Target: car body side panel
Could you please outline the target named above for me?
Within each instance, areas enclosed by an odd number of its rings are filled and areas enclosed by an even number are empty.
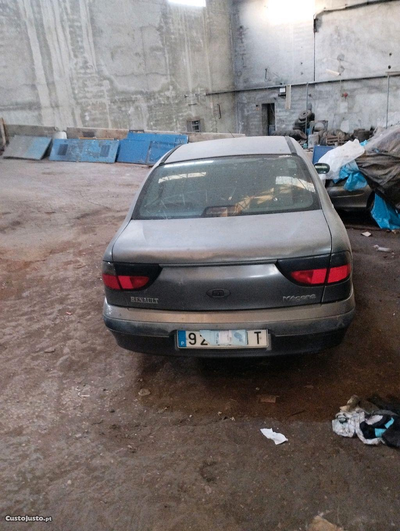
[[[102,260],[109,261],[113,261],[113,248],[115,243],[121,234],[125,229],[131,220],[139,195],[146,182],[149,175],[172,153],[178,148],[175,148],[171,150],[155,164],[151,170],[143,181],[138,190],[133,195],[133,199],[128,212],[123,222],[114,236],[107,247]]]
[[[337,183],[329,183],[326,189],[335,208],[341,210],[366,210],[369,205],[370,198],[373,193],[372,189],[367,185],[363,188],[356,190],[348,191],[343,187],[344,181]]]
[[[332,239],[332,252],[351,251],[350,241],[346,230],[340,217],[336,211],[328,194],[325,187],[315,169],[310,159],[306,157],[301,147],[295,142],[297,153],[304,159],[311,174],[321,202],[322,210],[328,225]]]

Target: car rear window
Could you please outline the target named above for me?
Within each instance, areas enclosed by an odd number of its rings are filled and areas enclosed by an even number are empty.
[[[304,161],[299,156],[284,155],[280,156],[236,156],[160,165],[151,173],[138,199],[133,217],[137,219],[167,219],[251,215],[312,210],[320,208],[316,190]]]

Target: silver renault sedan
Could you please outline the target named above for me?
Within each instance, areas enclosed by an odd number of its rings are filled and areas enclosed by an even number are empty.
[[[340,344],[353,317],[355,308],[352,280],[352,253],[347,233],[316,171],[297,143],[287,137],[242,137],[181,145],[167,154],[153,167],[134,200],[125,220],[106,250],[103,261],[103,279],[105,287],[104,322],[121,347],[139,352],[180,356],[227,357],[262,356],[314,352]]]

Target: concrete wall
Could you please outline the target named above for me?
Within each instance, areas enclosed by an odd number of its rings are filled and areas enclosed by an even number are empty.
[[[37,125],[108,127],[136,129],[186,130],[186,120],[201,118],[206,131],[226,132],[235,130],[234,95],[207,97],[206,92],[232,88],[233,82],[230,19],[230,0],[208,0],[206,8],[187,7],[171,4],[166,0],[0,0],[0,114],[7,122]]]
[[[377,79],[353,82],[345,79],[369,76],[385,76],[385,72],[400,70],[399,28],[400,24],[400,2],[379,3],[332,13],[318,14],[316,24],[317,32],[313,32],[313,17],[325,9],[332,9],[361,2],[336,0],[234,0],[232,20],[235,48],[235,82],[237,88],[244,91],[237,93],[238,131],[248,134],[265,134],[262,129],[261,112],[261,103],[276,103],[276,125],[278,129],[290,129],[298,115],[306,107],[306,88],[293,86],[291,109],[285,109],[285,100],[278,97],[277,89],[244,92],[249,88],[312,82],[318,83],[309,87],[309,102],[318,119],[327,119],[331,129],[342,127],[351,130],[386,124],[386,107],[387,79]],[[400,122],[400,77],[390,80],[389,125]],[[339,79],[338,83],[320,84],[319,82]],[[327,69],[341,73],[340,78],[328,72]]]
[[[318,120],[327,120],[329,129],[340,129],[351,133],[354,129],[381,126],[386,127],[387,85],[387,79],[373,79],[361,82],[349,81],[327,85],[323,84],[314,86],[310,85],[308,92],[308,101]],[[239,131],[251,136],[267,134],[263,128],[262,115],[262,104],[269,103],[275,103],[276,113],[276,130],[282,130],[293,129],[293,124],[299,113],[306,108],[306,87],[292,87],[292,104],[289,110],[285,109],[285,99],[279,97],[277,89],[265,89],[248,92],[240,92],[236,93]],[[389,102],[388,125],[395,125],[400,123],[400,77],[390,79],[390,97]],[[347,98],[341,95],[348,94]]]
[[[262,134],[262,103],[274,103],[276,108],[276,128],[290,129],[298,115],[305,107],[305,86],[295,87],[296,83],[318,82],[309,86],[309,102],[319,119],[328,119],[330,128],[344,127],[351,129],[386,124],[386,80],[345,81],[350,78],[383,75],[389,70],[400,70],[400,50],[398,32],[400,25],[400,2],[380,3],[343,11],[318,15],[314,34],[313,17],[323,10],[342,7],[344,0],[207,0],[207,8],[193,8],[171,4],[166,0],[0,0],[0,115],[9,123],[56,126],[64,130],[67,126],[84,127],[185,131],[188,119],[202,119],[205,131]],[[400,122],[400,78],[391,78],[389,125]],[[287,109],[276,88],[246,92],[250,88],[280,85],[293,84],[291,107]],[[326,70],[341,71],[341,83],[318,83],[338,78]],[[228,91],[232,89],[241,91],[207,96],[210,92]],[[347,6],[361,1],[347,0]]]
[[[314,0],[233,0],[233,27],[235,42],[235,82],[237,88],[244,88],[264,86],[290,82],[302,82],[311,79],[313,75],[313,24]],[[284,4],[290,4],[289,9]]]

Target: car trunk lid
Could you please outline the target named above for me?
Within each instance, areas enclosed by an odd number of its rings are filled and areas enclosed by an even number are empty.
[[[171,264],[214,264],[272,260],[290,257],[298,257],[329,253],[331,249],[331,235],[322,210],[312,211],[229,217],[161,220],[132,220],[115,242],[113,249],[113,260],[117,262]]]
[[[320,303],[322,298],[324,286],[301,286],[290,280],[280,270],[278,260],[317,256],[329,258],[331,250],[331,238],[329,229],[322,210],[304,212],[206,219],[131,221],[116,241],[113,250],[113,259],[118,275],[118,267],[126,273],[129,264],[158,265],[162,268],[159,276],[146,288],[136,291],[123,291],[106,294],[109,302],[116,305],[170,310],[195,311],[257,309]]]

